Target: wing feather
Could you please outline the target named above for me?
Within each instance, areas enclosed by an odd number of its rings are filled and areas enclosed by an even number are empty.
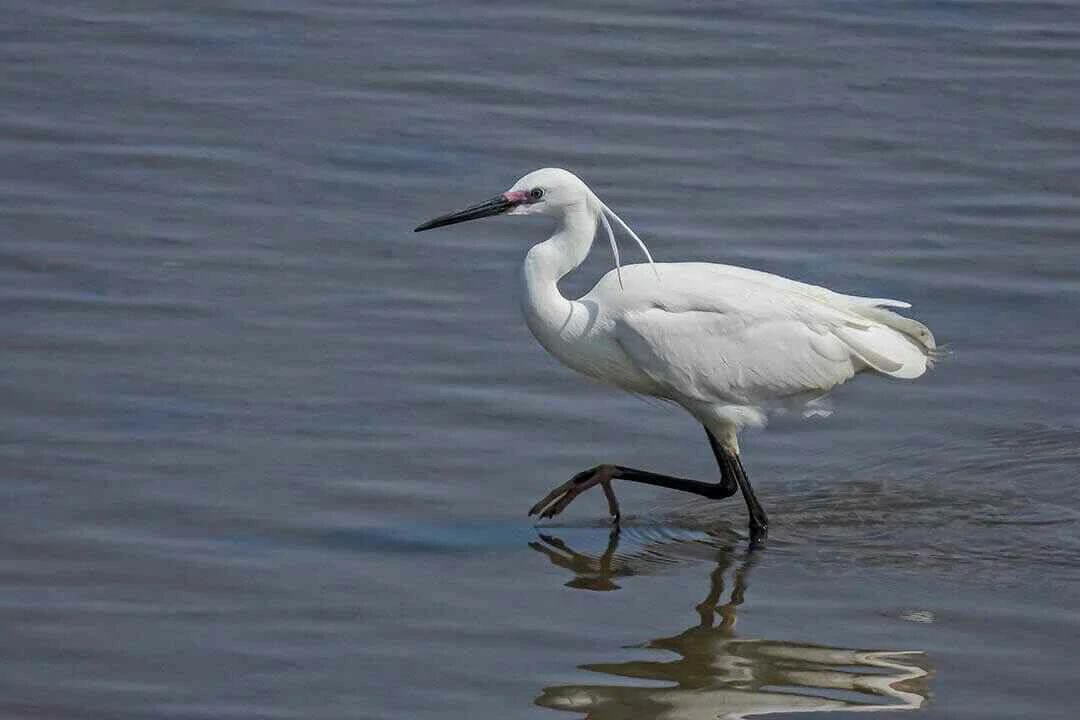
[[[639,282],[634,269],[630,293],[619,296],[626,305],[614,319],[616,340],[638,369],[672,396],[707,402],[750,404],[807,393],[819,395],[868,368],[896,378],[911,379],[924,373],[934,347],[934,337],[924,325],[883,308],[908,306],[900,301],[844,295],[823,288],[752,270],[721,265],[691,263],[662,266],[663,292],[649,292],[656,284]]]
[[[660,308],[628,315],[616,330],[619,343],[643,373],[674,396],[705,402],[753,404],[808,392],[821,393],[852,377],[857,369],[851,353],[837,336],[830,332],[819,332],[802,322],[791,319],[773,319],[762,322],[746,323],[717,313],[699,312],[672,313]]]

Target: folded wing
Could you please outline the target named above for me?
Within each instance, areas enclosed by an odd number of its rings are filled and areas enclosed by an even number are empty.
[[[821,394],[867,368],[892,377],[910,379],[925,373],[934,347],[933,337],[924,325],[879,307],[904,305],[895,301],[840,295],[827,290],[764,274],[740,274],[718,279],[714,291],[702,291],[700,280],[673,298],[669,288],[662,303],[627,311],[616,322],[616,339],[637,367],[672,396],[701,401],[752,405],[805,393]],[[665,275],[665,285],[673,281],[672,274]],[[724,266],[710,266],[710,275]]]

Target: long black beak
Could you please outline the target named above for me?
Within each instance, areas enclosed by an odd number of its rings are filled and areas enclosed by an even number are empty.
[[[419,232],[435,228],[500,214],[505,212],[514,207],[515,203],[500,194],[494,198],[462,210],[440,216],[426,222],[415,228],[413,232]]]

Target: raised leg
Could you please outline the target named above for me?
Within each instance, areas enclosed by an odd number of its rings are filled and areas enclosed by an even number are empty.
[[[655,473],[628,467],[607,464],[597,466],[576,474],[567,482],[555,488],[529,510],[529,515],[538,515],[542,518],[550,518],[559,514],[575,499],[590,488],[600,485],[605,493],[613,523],[620,520],[619,506],[611,485],[613,480],[624,480],[692,493],[714,500],[727,498],[741,490],[750,516],[751,544],[761,544],[767,535],[768,517],[753,492],[738,454],[724,447],[710,431],[706,430],[710,444],[718,463],[721,474],[721,482],[711,483]]]
[[[600,465],[578,473],[565,483],[557,487],[529,510],[529,515],[538,515],[542,518],[551,518],[560,513],[575,499],[585,491],[599,485],[603,487],[613,521],[618,522],[620,516],[619,507],[611,486],[611,481],[618,479],[693,493],[712,499],[722,499],[737,493],[738,485],[734,482],[710,483],[660,474],[628,467],[612,465]]]

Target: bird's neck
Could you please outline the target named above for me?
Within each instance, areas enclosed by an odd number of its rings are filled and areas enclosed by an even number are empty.
[[[552,346],[561,338],[566,341],[574,329],[574,303],[563,296],[558,287],[558,281],[582,263],[588,255],[596,231],[597,213],[591,202],[585,201],[567,209],[556,232],[547,240],[532,247],[526,257],[523,269],[524,292],[522,300],[526,322],[532,332],[548,350],[558,355]]]

